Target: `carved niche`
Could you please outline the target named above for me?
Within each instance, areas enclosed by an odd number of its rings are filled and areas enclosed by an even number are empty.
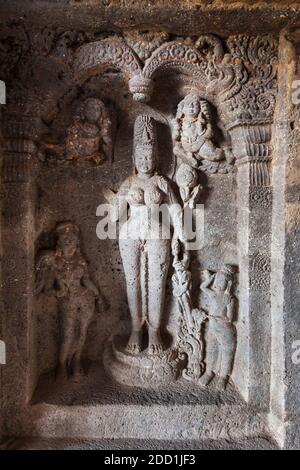
[[[106,372],[117,382],[142,387],[166,386],[171,382],[183,379],[204,387],[217,378],[221,389],[225,389],[233,370],[238,336],[233,289],[236,259],[230,264],[223,264],[227,254],[211,244],[195,253],[189,253],[186,235],[181,225],[184,209],[194,210],[204,193],[203,174],[210,185],[213,211],[217,205],[214,199],[220,180],[224,187],[235,178],[236,167],[250,162],[250,209],[257,204],[269,209],[271,202],[270,190],[271,130],[276,94],[277,41],[272,37],[233,36],[224,41],[213,35],[180,38],[163,32],[146,32],[126,31],[122,34],[102,34],[93,36],[78,32],[47,34],[47,30],[38,32],[41,42],[18,26],[14,41],[18,57],[2,74],[8,74],[12,110],[22,115],[20,121],[31,126],[34,119],[42,120],[48,130],[40,129],[38,144],[18,151],[20,137],[9,124],[5,137],[8,153],[3,162],[7,181],[14,170],[15,160],[27,161],[29,152],[31,160],[56,147],[68,162],[76,163],[90,161],[101,167],[90,178],[95,186],[99,175],[111,188],[114,182],[111,173],[122,183],[117,191],[105,190],[105,197],[112,207],[115,220],[120,219],[119,249],[126,288],[126,298],[131,324],[126,334],[113,327],[104,348],[103,361]],[[37,274],[36,294],[54,296],[62,317],[62,339],[59,358],[60,369],[71,373],[80,367],[87,331],[100,296],[99,290],[91,280],[86,261],[79,248],[79,229],[74,223],[60,223],[57,228],[57,246],[46,253],[40,253],[36,268]],[[128,102],[119,113],[133,137],[133,172],[125,177],[126,165],[122,162],[115,166],[112,157],[115,144],[114,119],[106,103],[120,99]],[[172,133],[174,174],[166,176],[160,168],[157,128],[157,115],[167,125],[163,131]],[[171,223],[171,235],[166,238],[153,240],[148,232],[152,208],[164,206]],[[153,99],[163,79],[173,74],[181,77],[172,97],[172,116]],[[61,113],[70,108],[77,103],[65,129],[56,141],[51,133]],[[176,330],[172,336],[166,312],[167,297],[170,279],[172,283],[172,300],[175,304]],[[131,94],[117,93],[118,82],[114,89],[97,87],[97,78],[122,79]],[[202,271],[212,266],[214,272],[205,271],[201,282],[193,277],[191,261],[193,257],[198,259]],[[258,256],[254,263],[254,271],[270,273],[264,256]],[[222,234],[231,231],[227,222],[213,220]],[[265,288],[264,280],[254,276],[251,282],[255,289]],[[218,139],[220,121],[227,135],[225,144]],[[195,289],[202,292],[206,300],[205,306],[195,295]],[[11,45],[10,34],[6,31],[5,56]],[[121,151],[130,163],[130,149],[121,147]],[[127,219],[120,217],[120,210],[130,208]],[[85,218],[87,205],[81,207],[78,217]],[[48,160],[41,158],[40,174],[45,177],[43,164]],[[97,260],[96,236],[91,248]],[[102,164],[111,160],[110,171]]]

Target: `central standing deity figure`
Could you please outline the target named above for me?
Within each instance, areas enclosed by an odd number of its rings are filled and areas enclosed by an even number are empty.
[[[161,327],[164,310],[165,292],[166,283],[171,257],[171,234],[166,232],[163,234],[165,221],[170,224],[180,239],[182,210],[177,202],[169,181],[158,173],[157,144],[155,121],[147,115],[141,115],[136,118],[134,129],[134,174],[125,180],[117,194],[107,189],[105,196],[119,210],[114,220],[120,219],[119,245],[126,279],[128,303],[131,316],[132,328],[126,350],[130,353],[137,354],[142,351],[143,326],[147,324],[148,336],[148,353],[152,355],[159,353],[163,350],[163,343],[161,335]],[[129,217],[122,223],[122,210],[129,205]],[[155,235],[148,227],[153,227],[156,223]],[[162,222],[157,215],[159,210],[162,214]]]

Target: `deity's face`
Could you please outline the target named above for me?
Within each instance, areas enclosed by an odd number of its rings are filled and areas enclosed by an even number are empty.
[[[199,101],[196,97],[190,96],[185,102],[183,111],[186,116],[193,118],[197,117],[199,114],[201,109]]]
[[[227,277],[221,272],[217,272],[215,276],[214,282],[213,285],[213,289],[219,292],[223,292],[225,291],[227,287],[228,281]]]
[[[96,105],[91,101],[87,101],[84,108],[84,116],[87,121],[91,123],[95,123],[96,122],[100,119],[101,115],[101,111],[100,107]]]
[[[70,233],[65,233],[60,235],[58,243],[58,247],[60,248],[65,258],[71,258],[76,253],[78,246],[78,238],[76,234],[69,232]]]
[[[135,149],[134,156],[135,166],[138,173],[145,175],[150,175],[154,173],[156,166],[156,156],[154,146],[151,144],[138,144]]]

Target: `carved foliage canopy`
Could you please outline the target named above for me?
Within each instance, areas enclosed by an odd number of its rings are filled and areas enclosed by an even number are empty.
[[[74,64],[74,72],[79,78],[93,74],[108,67],[116,67],[129,77],[136,87],[131,87],[135,99],[150,100],[153,87],[153,80],[163,74],[169,73],[173,70],[189,75],[205,85],[208,93],[216,95],[224,114],[234,120],[245,122],[253,121],[271,122],[275,104],[276,84],[277,42],[272,36],[253,37],[243,36],[230,37],[224,45],[219,38],[213,35],[204,35],[195,40],[187,39],[178,39],[166,42],[156,48],[144,62],[136,54],[123,40],[114,38],[85,45],[76,52]],[[139,95],[139,86],[143,89],[143,93]]]
[[[120,35],[101,33],[97,35],[72,31],[61,33],[45,28],[38,31],[31,27],[27,32],[25,25],[21,24],[2,31],[0,54],[0,78],[11,82],[14,96],[11,101],[36,100],[42,107],[51,106],[71,89],[81,84],[94,75],[101,74],[111,69],[121,72],[127,81],[134,99],[142,101],[150,101],[154,85],[161,75],[175,71],[191,76],[201,89],[205,88],[207,96],[212,95],[229,127],[243,123],[271,123],[273,116],[276,92],[277,39],[269,35],[261,36],[231,36],[225,41],[211,34],[193,38],[173,37],[164,32],[144,32],[128,31]],[[41,70],[48,70],[47,80],[42,80],[40,74]]]

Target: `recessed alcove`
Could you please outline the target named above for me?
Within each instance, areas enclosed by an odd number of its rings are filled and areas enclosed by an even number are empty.
[[[0,338],[6,344],[7,365],[0,365],[1,417],[0,438],[17,439],[16,447],[30,447],[36,438],[36,447],[101,446],[114,440],[126,447],[129,441],[142,445],[194,449],[198,441],[200,448],[255,447],[299,448],[299,370],[290,349],[296,347],[299,321],[298,257],[299,232],[298,109],[291,97],[299,74],[297,21],[300,13],[285,4],[280,8],[269,5],[222,5],[218,8],[200,2],[153,2],[144,6],[128,0],[120,7],[114,2],[104,5],[33,1],[16,8],[13,1],[4,10],[1,5],[0,79],[6,81],[7,105],[1,107],[1,295]],[[153,239],[148,232],[155,205],[166,210],[171,227],[170,236]],[[113,237],[102,238],[108,205],[117,228]],[[179,223],[188,212],[196,237],[192,242]],[[116,213],[123,199],[128,210],[126,220]],[[166,225],[162,213],[157,220],[161,233]]]

